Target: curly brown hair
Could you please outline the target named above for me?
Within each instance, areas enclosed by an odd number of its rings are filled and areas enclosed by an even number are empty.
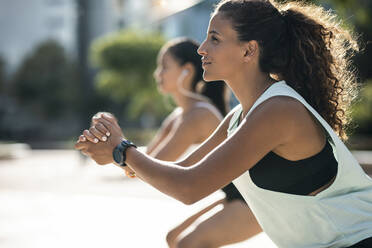
[[[359,48],[356,40],[351,32],[345,28],[335,14],[318,6],[296,2],[289,2],[282,4],[267,0],[223,0],[216,7],[215,13],[220,11],[227,18],[231,20],[234,28],[237,32],[240,41],[256,40],[260,48],[259,62],[261,71],[269,73],[279,80],[284,80],[302,96],[330,125],[343,140],[348,139],[345,130],[350,120],[349,106],[359,90],[355,71],[351,65],[351,57]]]

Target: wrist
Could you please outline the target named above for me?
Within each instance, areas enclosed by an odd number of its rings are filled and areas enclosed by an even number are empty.
[[[126,166],[126,162],[127,154],[128,149],[132,148],[136,148],[136,145],[130,141],[125,139],[121,139],[123,140],[115,146],[112,153],[113,159],[115,164],[121,166]]]
[[[133,147],[129,147],[127,150],[126,155],[126,163],[131,165],[135,163],[136,152],[137,154],[138,152],[138,150]]]

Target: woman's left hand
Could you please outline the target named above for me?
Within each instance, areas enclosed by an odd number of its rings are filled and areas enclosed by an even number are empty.
[[[81,140],[81,136],[79,137],[79,141],[75,144],[75,148],[82,151],[85,154],[89,156],[94,160],[95,160],[97,164],[104,165],[104,164],[113,163],[113,157],[112,153],[114,149],[124,138],[122,131],[115,118],[108,115],[104,114],[99,118],[97,118],[97,122],[93,126],[95,129],[95,125],[103,124],[109,131],[111,133],[106,142],[96,142],[98,143],[85,142]],[[88,130],[84,130],[84,137],[91,136],[95,136]]]

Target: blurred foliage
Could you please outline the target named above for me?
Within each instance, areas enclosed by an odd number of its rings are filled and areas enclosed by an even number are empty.
[[[62,46],[52,39],[42,43],[33,50],[33,52],[26,57],[14,75],[12,85],[12,93],[21,105],[30,110],[32,114],[42,119],[52,119],[75,109],[78,101],[78,93],[76,89],[77,85],[77,74],[75,65],[69,61]]]
[[[138,146],[146,146],[152,139],[155,135],[157,131],[157,128],[145,128],[147,129],[140,128],[142,129],[136,128],[128,128],[125,130],[125,134],[128,139],[132,141]]]
[[[324,5],[332,7],[336,12],[344,21],[349,27],[353,27],[354,31],[359,35],[359,41],[361,48],[361,52],[356,55],[354,59],[355,66],[358,68],[359,75],[363,81],[364,80],[372,78],[372,70],[369,68],[372,63],[372,19],[372,0],[318,0],[316,1]]]
[[[362,27],[370,29],[369,25],[372,20],[372,13],[370,13],[372,6],[372,2],[369,0],[318,0],[318,2],[323,3],[328,3],[332,5],[336,9],[337,13],[343,17],[346,21],[351,22],[358,27]]]
[[[357,125],[357,129],[359,133],[363,133],[367,134],[372,135],[372,84],[372,80],[368,80],[370,81],[366,82],[360,93],[360,96],[357,102],[354,104],[353,109],[352,116],[353,114],[353,120]]]
[[[320,3],[335,10],[338,15],[342,18],[347,26],[355,31],[358,36],[361,50],[354,58],[354,65],[357,69],[360,80],[362,83],[362,89],[358,98],[352,109],[352,113],[354,130],[352,130],[353,136],[372,135],[372,72],[371,68],[372,60],[372,1],[370,0],[317,0],[316,2]]]
[[[99,68],[99,72],[96,78],[96,86],[98,90],[113,100],[126,106],[126,111],[131,119],[134,119],[144,112],[154,114],[158,119],[163,118],[168,111],[163,103],[162,96],[158,93],[155,81],[154,82],[153,73],[156,67],[156,61],[157,55],[161,47],[164,43],[164,39],[161,35],[152,33],[145,34],[137,31],[129,30],[131,31],[123,31],[106,36],[95,41],[92,46],[91,51],[91,60],[94,65]]]

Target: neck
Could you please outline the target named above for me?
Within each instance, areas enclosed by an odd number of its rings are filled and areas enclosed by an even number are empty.
[[[270,78],[269,74],[265,74],[257,70],[256,72],[244,73],[239,75],[235,75],[232,79],[225,81],[229,86],[239,101],[242,106],[243,110],[243,116],[245,116],[254,103],[265,90],[276,81]]]
[[[184,95],[178,92],[174,94],[172,94],[172,97],[178,107],[181,107],[183,110],[183,112],[187,112],[192,108],[194,104],[200,101],[200,100],[190,97]]]
[[[194,104],[198,102],[203,101],[204,98],[200,95],[203,98],[194,97],[191,95],[186,94],[184,91],[192,93],[191,92],[191,79],[193,75],[190,75],[190,78],[185,78],[183,82],[177,82],[178,86],[178,90],[172,94],[172,96],[177,106],[182,108],[184,113],[188,112],[193,106]]]

